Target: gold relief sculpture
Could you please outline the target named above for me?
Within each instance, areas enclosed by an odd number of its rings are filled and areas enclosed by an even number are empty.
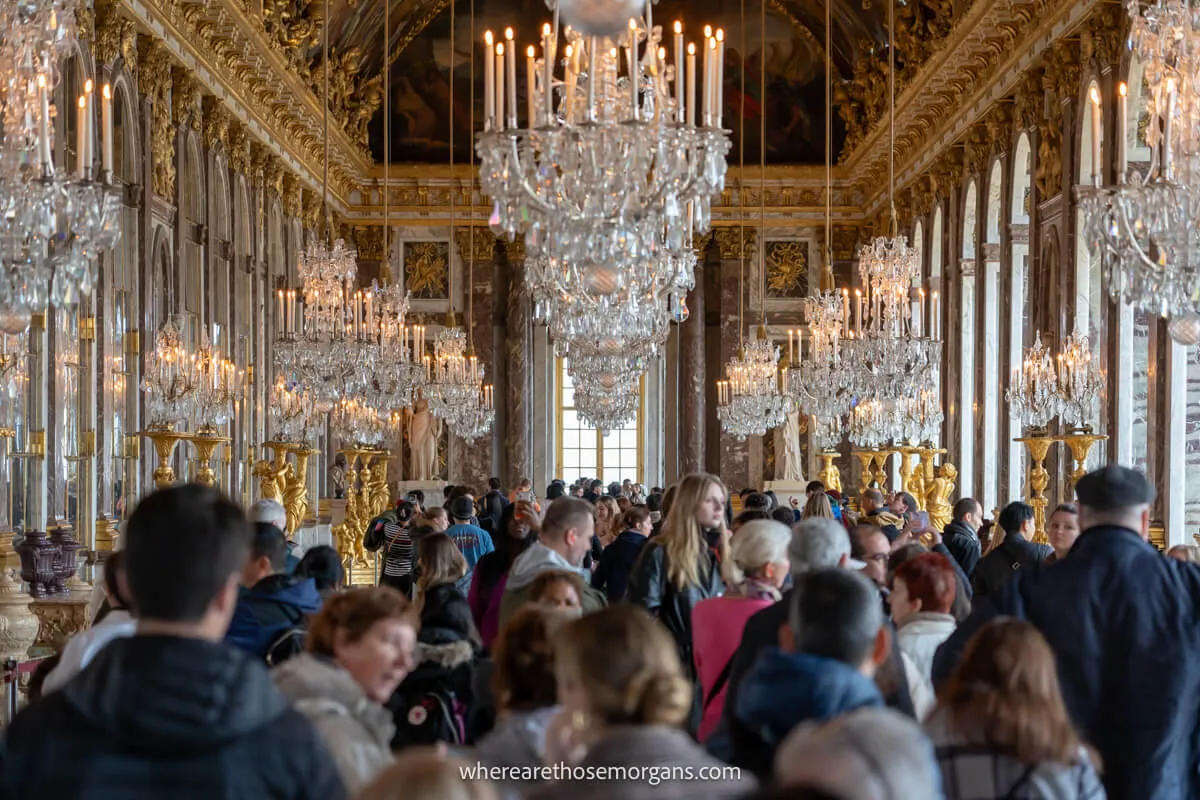
[[[525,259],[525,243],[523,237],[519,237],[511,241],[502,241],[506,259],[510,265],[523,264]]]
[[[474,227],[467,230],[456,230],[456,243],[460,259],[465,262],[473,259],[476,264],[489,264],[495,259],[495,247],[497,240],[496,236],[487,227]]]
[[[138,75],[139,91],[143,98],[151,101],[151,146],[153,165],[152,186],[155,193],[169,202],[174,202],[176,174],[175,169],[175,130],[170,102],[171,80],[171,57],[166,47],[153,38],[143,36],[138,38],[138,50],[141,63]]]
[[[172,104],[173,122],[200,132],[200,119],[197,108],[200,98],[200,87],[196,80],[191,73],[180,67],[173,67],[172,72]]]
[[[384,451],[375,456],[369,488],[370,502],[370,518],[377,516],[387,510],[391,506],[387,475],[390,453]]]
[[[742,229],[735,227],[722,227],[713,229],[713,236],[718,246],[720,258],[724,260],[736,260],[742,257],[744,244],[744,257],[751,260],[756,252],[757,238],[757,229]],[[738,238],[741,230],[742,237]]]
[[[1044,463],[1054,439],[1045,434],[1044,431],[1031,431],[1029,435],[1014,440],[1026,445],[1030,456],[1030,469],[1028,477],[1028,504],[1033,507],[1035,527],[1034,542],[1047,543],[1046,526],[1046,509],[1049,503],[1044,491],[1049,487],[1049,473]]]
[[[98,0],[95,4],[95,36],[93,44],[93,51],[98,62],[111,65],[120,55],[131,73],[136,72],[137,65],[136,50],[136,29],[132,20],[121,16],[117,0]]]
[[[273,153],[268,153],[263,168],[263,184],[266,190],[282,198],[285,169],[283,162]]]
[[[212,149],[219,145],[228,149],[229,134],[231,118],[228,109],[220,99],[212,95],[205,95],[202,99],[202,140],[207,148]]]
[[[952,506],[950,499],[954,491],[958,473],[953,464],[947,462],[942,464],[928,489],[926,496],[926,504],[931,526],[936,530],[941,531],[950,523],[952,514]]]
[[[405,286],[412,294],[414,298],[426,298],[445,299],[448,293],[448,259],[449,255],[448,244],[444,242],[405,242],[403,248],[403,267],[405,278]]]
[[[839,468],[833,463],[839,454],[835,451],[824,451],[819,454],[822,462],[822,468],[818,474],[818,478],[825,486],[827,490],[842,493],[843,489]]]
[[[190,440],[197,451],[197,461],[199,466],[196,481],[202,485],[215,486],[215,473],[211,465],[213,454],[220,445],[231,441],[228,437],[221,436],[217,430],[210,426],[204,426],[191,436]]]
[[[304,226],[310,230],[317,231],[320,224],[321,217],[322,199],[319,193],[303,188],[301,192],[301,216]]]
[[[293,450],[296,460],[294,465],[290,464],[285,472],[282,493],[282,503],[285,509],[288,535],[294,535],[300,528],[310,509],[308,497],[308,468],[310,457],[320,451],[301,446]]]
[[[251,161],[250,150],[250,140],[245,126],[237,120],[231,120],[228,137],[228,159],[230,168],[249,178]]]
[[[380,261],[384,260],[383,245],[383,227],[358,227],[353,229],[352,235],[349,240],[354,242],[360,260],[369,261]],[[387,283],[392,281],[389,267]]]
[[[808,294],[809,283],[808,276],[808,242],[792,241],[767,241],[765,253],[767,272],[767,297],[803,298]]]
[[[300,218],[302,211],[302,198],[301,193],[302,185],[299,179],[289,171],[285,171],[282,176],[282,191],[281,198],[284,215],[290,218]]]
[[[262,459],[254,465],[252,475],[259,480],[259,499],[274,500],[282,504],[286,473],[289,465],[286,461],[289,445],[277,442],[267,442],[262,446],[272,452],[271,460]]]
[[[308,76],[311,71],[312,61],[309,56],[310,52],[320,46],[324,27],[323,10],[321,3],[314,0],[263,0],[261,22],[268,41],[301,76]]]

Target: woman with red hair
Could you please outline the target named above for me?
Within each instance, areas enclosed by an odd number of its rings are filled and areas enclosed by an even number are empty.
[[[937,649],[954,631],[956,623],[951,611],[957,588],[957,580],[954,567],[945,556],[937,553],[924,553],[904,562],[895,570],[890,598],[893,620],[897,629],[896,641],[903,658],[917,718],[922,719],[932,709],[934,702],[931,675],[933,659]]]

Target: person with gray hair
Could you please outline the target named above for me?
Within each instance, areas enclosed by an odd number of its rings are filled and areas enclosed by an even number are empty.
[[[877,667],[886,660],[891,645],[876,587],[857,571],[824,567],[799,576],[788,603],[788,624],[780,630],[780,647],[767,648],[746,676],[730,713],[736,724],[732,727],[733,756],[731,763],[764,779],[769,777],[776,749],[797,725],[810,720],[825,721],[857,708],[883,705],[883,698],[872,679]]]
[[[251,522],[270,524],[279,529],[284,535],[287,545],[287,556],[283,572],[288,575],[292,574],[299,563],[306,549],[288,535],[286,510],[282,504],[272,499],[260,499],[251,506],[249,516]]]
[[[780,786],[813,790],[846,800],[892,800],[896,798],[941,798],[941,780],[931,743],[913,720],[889,709],[872,707],[851,711],[825,723],[807,723],[795,729],[778,749],[775,762],[775,776]]]
[[[712,754],[726,761],[733,757],[733,734],[738,725],[731,713],[736,706],[740,684],[763,652],[778,643],[779,631],[788,621],[788,609],[792,591],[783,593],[782,600],[759,611],[746,622],[739,645],[731,662],[721,722],[706,743]],[[867,565],[850,557],[851,543],[845,527],[837,521],[823,518],[809,518],[793,525],[787,553],[794,581],[806,573],[822,569],[840,568],[857,573]],[[914,712],[903,669],[898,657],[892,654],[875,676],[887,705],[911,716]],[[876,591],[876,604],[882,607]]]
[[[1023,619],[1036,626],[1053,650],[1067,710],[1081,737],[1098,749],[1108,796],[1132,798],[1200,797],[1200,739],[1192,734],[1200,727],[1200,645],[1200,567],[1165,557],[1147,542],[1155,490],[1140,471],[1112,464],[1085,476],[1076,484],[1081,532],[1068,557],[1046,568],[1021,570],[995,594],[977,604],[972,614],[939,649],[932,669],[935,685],[945,681],[962,658],[966,643],[989,621],[1003,615]]]

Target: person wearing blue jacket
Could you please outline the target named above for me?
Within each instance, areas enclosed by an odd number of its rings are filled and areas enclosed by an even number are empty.
[[[1150,512],[1156,492],[1140,471],[1112,465],[1084,476],[1077,484],[1081,533],[1064,560],[1020,570],[995,594],[978,601],[972,613],[937,651],[932,669],[935,686],[945,681],[961,659],[967,642],[990,620],[1002,615],[1026,620],[1037,627],[1055,652],[1066,709],[1082,738],[1098,749],[1108,798],[1200,798],[1200,605],[1200,567],[1165,557],[1148,543]]]
[[[310,616],[321,609],[322,598],[312,578],[295,577],[285,573],[288,551],[286,538],[280,529],[269,523],[255,523],[250,555],[242,576],[242,588],[225,638],[226,642],[269,663],[274,664],[303,649],[303,634]]]
[[[736,723],[732,728],[733,763],[765,780],[770,780],[776,751],[791,731],[803,722],[823,722],[858,708],[884,706],[884,700],[872,677],[877,667],[886,660],[889,650],[889,637],[877,589],[861,573],[839,568],[824,568],[799,576],[790,598],[789,623],[780,632],[781,646],[766,649],[742,681],[732,712]]]
[[[633,506],[622,516],[622,532],[603,552],[591,581],[592,587],[605,593],[610,604],[623,600],[628,582],[629,574],[652,530],[649,510],[644,506]]]

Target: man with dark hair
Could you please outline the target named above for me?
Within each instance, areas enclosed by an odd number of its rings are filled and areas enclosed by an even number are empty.
[[[888,503],[888,510],[892,513],[906,520],[910,515],[914,515],[919,511],[916,500],[909,492],[896,492],[891,497]]]
[[[287,558],[287,543],[281,531],[270,523],[255,523],[250,552],[242,572],[242,583],[236,607],[225,638],[226,642],[272,664],[293,655],[301,649],[302,638],[294,635],[304,630],[307,617],[320,610],[322,599],[312,579],[287,575],[284,571]]]
[[[1076,485],[1081,532],[1068,557],[1046,568],[1020,570],[998,593],[976,603],[972,614],[939,649],[932,669],[935,685],[949,677],[967,643],[984,624],[998,616],[1021,617],[1037,627],[1054,652],[1066,708],[1081,737],[1099,750],[1107,796],[1115,798],[1200,798],[1200,740],[1195,733],[1200,726],[1200,632],[1200,568],[1162,556],[1148,541],[1155,490],[1140,471],[1111,465],[1084,476]]]
[[[594,513],[592,505],[584,500],[564,497],[550,504],[542,521],[538,539],[516,558],[510,571],[500,608],[499,627],[501,631],[508,619],[528,600],[532,584],[541,573],[554,570],[577,573],[583,583],[584,593],[580,598],[584,613],[596,611],[608,604],[604,594],[590,586],[591,575],[582,565],[590,550],[594,532]]]
[[[945,545],[969,579],[973,579],[975,571],[981,557],[981,544],[977,533],[983,523],[981,504],[973,498],[965,497],[956,502],[952,509],[952,521],[944,528],[943,535]]]
[[[583,499],[594,505],[597,503],[603,492],[603,482],[594,478],[588,485],[588,489],[583,493]]]
[[[887,587],[887,566],[891,548],[888,538],[878,526],[858,523],[850,532],[851,550],[851,558],[863,564],[862,572],[883,591]]]
[[[859,500],[862,514],[857,522],[862,524],[874,526],[895,532],[888,536],[889,541],[893,540],[903,526],[903,520],[888,509],[883,492],[876,488],[868,488],[860,496]]]
[[[826,488],[822,482],[817,480],[813,480],[808,483],[806,487],[806,499],[812,497],[812,495],[825,492]]]
[[[491,477],[488,482],[488,491],[479,501],[479,525],[494,536],[496,532],[495,527],[498,523],[504,509],[510,501],[501,490],[501,482],[497,477]]]
[[[732,713],[738,724],[734,727],[732,763],[769,780],[776,749],[796,726],[807,721],[825,721],[858,708],[883,705],[883,698],[872,679],[877,668],[889,655],[890,639],[875,587],[861,575],[847,569],[827,568],[800,575],[789,599],[789,623],[780,630],[780,648],[768,648],[742,681]]]
[[[457,582],[457,589],[466,597],[469,593],[474,569],[480,558],[495,549],[493,539],[487,531],[472,523],[475,510],[473,498],[469,495],[458,495],[450,504],[449,513],[452,524],[445,532],[454,542],[466,560],[468,567],[467,573]]]
[[[1053,551],[1049,546],[1028,541],[1035,533],[1034,509],[1023,502],[1013,502],[1004,508],[999,517],[998,523],[1004,534],[1003,540],[988,554],[981,559],[977,565],[973,581],[974,597],[981,597],[998,592],[1011,578],[1014,573],[1025,567],[1043,562]]]
[[[128,584],[138,613],[137,635],[109,643],[77,678],[20,713],[6,732],[0,774],[0,796],[99,800],[103,798],[171,797],[183,800],[285,798],[322,800],[347,796],[332,758],[311,726],[275,688],[261,662],[221,642],[237,602],[238,585],[250,547],[250,532],[241,508],[211,488],[189,485],[160,491],[145,498],[131,516],[125,536]]]

